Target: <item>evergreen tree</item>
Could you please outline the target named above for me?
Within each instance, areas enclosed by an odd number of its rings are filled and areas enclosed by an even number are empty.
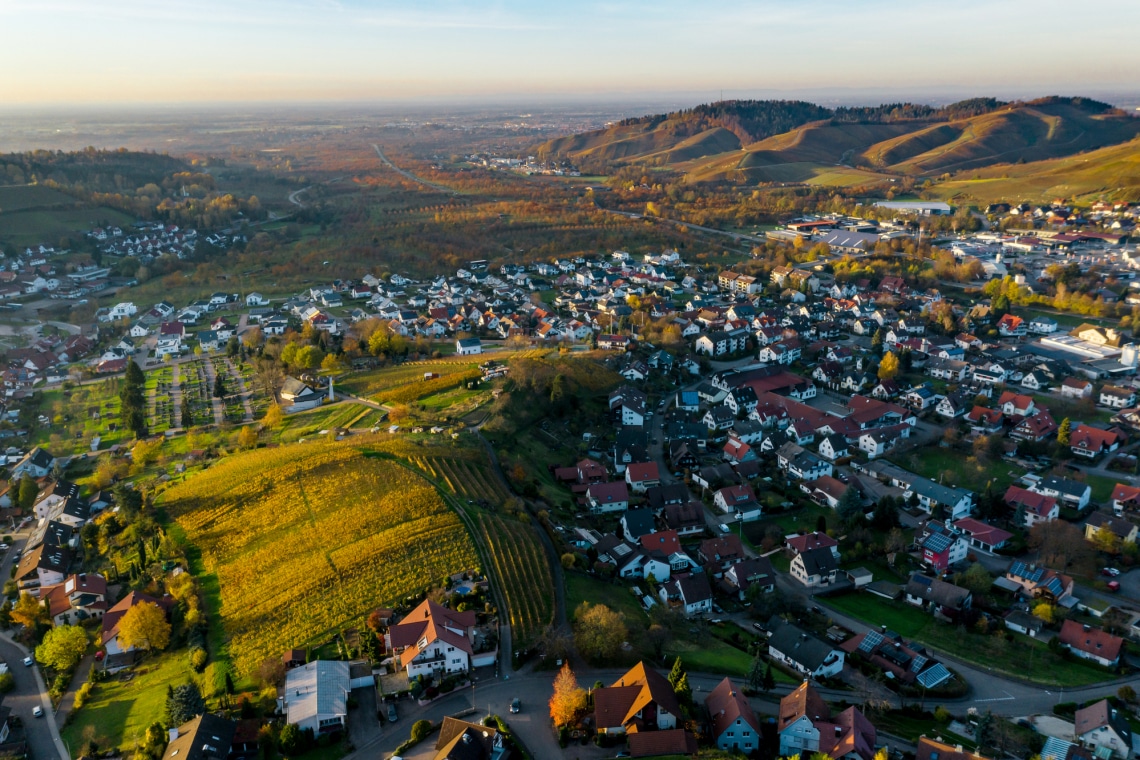
[[[216,376],[213,391],[213,396],[217,398],[223,398],[226,394],[226,390],[223,375],[219,372]]]
[[[884,336],[882,328],[880,326],[874,333],[871,340],[871,347],[873,352],[877,353],[881,351],[884,340]]]
[[[685,673],[681,658],[677,656],[668,677],[669,682],[675,690],[681,678]]]
[[[179,726],[191,720],[196,716],[204,714],[206,710],[206,704],[197,685],[192,681],[173,688],[168,694],[166,709],[167,715],[167,726],[172,727]]]
[[[763,677],[762,687],[765,692],[771,691],[776,686],[771,664],[769,661]]]
[[[188,429],[193,425],[193,418],[189,396],[184,393],[182,397],[181,406],[181,423],[182,427]]]
[[[1070,445],[1072,425],[1070,418],[1067,417],[1062,420],[1058,429],[1057,438],[1058,443],[1062,446],[1066,446]]]
[[[675,693],[681,705],[687,708],[691,707],[693,703],[692,690],[688,680],[687,673],[683,672],[674,688]]]

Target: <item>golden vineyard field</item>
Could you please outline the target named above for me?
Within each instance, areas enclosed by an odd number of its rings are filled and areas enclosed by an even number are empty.
[[[392,603],[453,573],[478,565],[470,536],[430,483],[396,462],[364,456],[349,444],[317,443],[238,454],[164,493],[161,503],[201,551],[206,573],[217,572],[221,591],[221,613],[233,662],[242,673],[252,673],[265,658],[279,656],[283,650],[313,642],[350,623],[359,623],[372,608]]]

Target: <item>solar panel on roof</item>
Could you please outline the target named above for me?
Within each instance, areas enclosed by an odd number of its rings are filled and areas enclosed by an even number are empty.
[[[952,544],[952,539],[945,534],[939,533],[933,533],[925,539],[923,543],[924,547],[929,549],[934,552],[940,553],[946,550]]]
[[[1058,597],[1062,594],[1063,590],[1062,584],[1057,577],[1053,577],[1045,584],[1045,588],[1056,597]]]
[[[952,675],[941,663],[937,663],[929,668],[924,672],[917,676],[918,682],[927,688],[933,688],[949,679]]]
[[[930,659],[922,655],[916,655],[914,661],[912,662],[911,669],[914,672],[919,672],[923,667]]]
[[[867,653],[872,652],[878,645],[882,643],[883,639],[882,635],[877,631],[868,631],[859,646],[857,650]]]

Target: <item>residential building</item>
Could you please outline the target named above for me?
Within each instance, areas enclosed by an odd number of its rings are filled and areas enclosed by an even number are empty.
[[[1111,513],[1100,511],[1094,511],[1085,522],[1085,536],[1087,540],[1093,541],[1101,530],[1106,530],[1112,533],[1119,543],[1136,543],[1138,532],[1137,525],[1122,517],[1118,517]]]
[[[641,662],[608,687],[594,689],[594,712],[596,729],[599,733],[620,734],[667,730],[676,728],[682,719],[682,712],[672,687],[666,678]]]
[[[845,653],[790,623],[780,621],[771,632],[767,643],[769,656],[810,678],[821,679],[837,676],[842,672],[844,665]]]
[[[461,338],[456,341],[456,355],[477,355],[483,353],[481,340],[475,336],[468,338]]]
[[[1091,501],[1091,487],[1087,484],[1058,476],[1050,475],[1031,485],[1029,490],[1047,496],[1057,499],[1063,504],[1081,510],[1085,509]]]
[[[956,620],[962,611],[970,607],[973,596],[969,590],[944,581],[914,573],[904,589],[905,602],[929,611],[937,617],[942,617],[948,620]]]
[[[473,611],[460,612],[446,608],[430,600],[425,600],[398,623],[389,627],[385,644],[399,659],[399,666],[411,677],[467,672],[472,668],[494,663],[494,652],[474,653],[476,615]]]
[[[206,713],[170,730],[167,744],[163,756],[163,760],[224,760],[231,757],[235,737],[238,727],[238,722],[217,715]]]
[[[687,617],[708,613],[712,608],[712,592],[708,577],[702,573],[691,573],[673,579],[660,585],[659,596],[664,604],[677,606]]]
[[[831,585],[835,582],[838,570],[838,562],[830,549],[822,548],[817,548],[798,553],[791,561],[790,570],[792,577],[805,586],[812,588]]]
[[[619,481],[604,483],[596,483],[589,485],[586,491],[586,497],[590,510],[595,513],[620,512],[629,508],[629,495],[626,481]]]
[[[1099,628],[1082,624],[1072,619],[1064,621],[1058,638],[1063,646],[1067,648],[1073,656],[1089,660],[1106,667],[1115,667],[1119,664],[1124,640]]]
[[[1099,760],[1108,760],[1113,757],[1123,760],[1133,757],[1134,739],[1130,724],[1126,716],[1110,705],[1106,698],[1086,707],[1077,710],[1074,716],[1074,736],[1081,746],[1093,750],[1094,756]]]
[[[1059,518],[1059,507],[1056,498],[1046,496],[1011,484],[1004,496],[1006,503],[1022,514],[1021,525],[1028,529],[1041,522],[1049,522]],[[1140,488],[1136,491],[1140,495]]]
[[[485,726],[480,723],[471,723],[446,715],[441,724],[432,760],[498,760],[509,756],[510,750],[503,737],[494,727]]]
[[[317,735],[336,733],[344,731],[348,709],[347,702],[351,689],[350,666],[347,661],[317,660],[286,671],[285,687],[278,697],[279,706],[286,715],[286,722],[297,726],[303,731],[308,729]]]
[[[761,726],[747,699],[728,678],[724,678],[709,694],[705,701],[712,727],[711,737],[715,745],[722,750],[750,754],[759,748],[761,736]]]

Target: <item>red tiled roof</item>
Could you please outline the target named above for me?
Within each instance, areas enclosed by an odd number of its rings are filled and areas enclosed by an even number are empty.
[[[1123,642],[1121,638],[1108,633],[1101,629],[1090,626],[1087,631],[1079,622],[1072,620],[1066,620],[1063,625],[1059,636],[1061,643],[1067,646],[1110,661],[1116,660],[1119,656]]]
[[[833,538],[824,533],[817,532],[796,536],[787,540],[787,544],[795,553],[799,554],[813,549],[822,548],[832,548],[838,546],[838,542]]]
[[[654,480],[659,480],[659,474],[657,462],[647,462],[645,463],[632,463],[627,466],[628,478],[631,482],[636,483]]]

